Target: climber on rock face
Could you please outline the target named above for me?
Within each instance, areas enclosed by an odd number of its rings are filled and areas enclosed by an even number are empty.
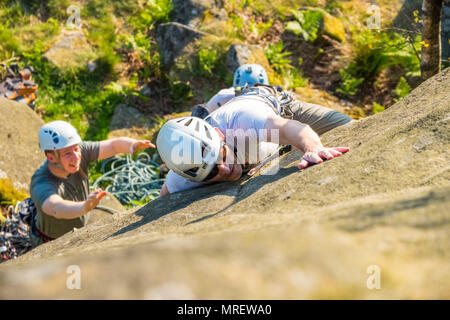
[[[300,169],[338,157],[350,149],[346,147],[325,148],[318,136],[336,127],[352,122],[351,118],[337,111],[296,100],[291,94],[269,85],[257,83],[252,87],[247,86],[224,104],[219,106],[203,120],[198,117],[187,117],[170,120],[161,128],[157,140],[157,147],[162,159],[170,170],[161,191],[160,196],[187,189],[198,187],[206,183],[235,180],[239,179],[244,172],[254,173],[263,161],[278,152],[279,145],[291,145],[305,152],[298,165]]]
[[[83,142],[75,128],[67,122],[61,121],[53,121],[42,126],[39,132],[39,148],[44,151],[47,159],[36,171],[32,177],[30,187],[32,201],[36,208],[36,212],[33,216],[30,229],[30,237],[34,247],[40,244],[59,237],[75,228],[85,227],[89,217],[89,212],[97,206],[106,193],[100,189],[89,192],[88,164],[93,161],[105,159],[121,153],[128,153],[132,154],[136,151],[155,147],[150,141],[133,139],[124,137],[96,142]]]
[[[205,104],[194,107],[192,112],[192,116],[196,116],[204,119],[208,115],[235,97],[237,91],[245,87],[252,87],[259,83],[269,85],[268,76],[264,68],[258,64],[244,64],[235,70],[233,82],[233,87],[221,90],[215,95]]]

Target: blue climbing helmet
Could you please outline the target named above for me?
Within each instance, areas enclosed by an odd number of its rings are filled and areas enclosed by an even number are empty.
[[[234,76],[233,86],[236,87],[253,86],[257,83],[265,84],[269,84],[268,78],[267,74],[265,70],[261,65],[257,64],[246,64],[241,66],[235,71]]]

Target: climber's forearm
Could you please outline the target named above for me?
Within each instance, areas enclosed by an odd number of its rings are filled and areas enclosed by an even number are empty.
[[[298,148],[305,153],[317,150],[323,147],[319,137],[308,125],[295,120],[290,120],[277,116],[268,117],[265,127],[268,137],[268,141],[277,143],[281,145],[292,145]],[[273,134],[272,130],[277,130],[278,136]],[[275,141],[277,139],[280,141]]]

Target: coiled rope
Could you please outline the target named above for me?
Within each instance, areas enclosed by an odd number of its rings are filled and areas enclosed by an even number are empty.
[[[117,156],[107,159],[102,162],[102,170],[103,176],[97,179],[92,186],[95,190],[106,183],[110,184],[104,190],[114,195],[122,204],[135,206],[140,205],[144,202],[151,201],[158,197],[160,191],[165,179],[159,178],[158,170],[160,165],[155,161],[156,153],[153,160],[148,153],[142,152],[133,160],[130,154],[124,158]],[[108,164],[110,169],[107,171]]]

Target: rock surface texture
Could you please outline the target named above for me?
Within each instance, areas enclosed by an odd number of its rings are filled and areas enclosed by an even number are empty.
[[[41,164],[45,157],[43,153],[39,150],[38,139],[38,132],[40,128],[44,123],[40,118],[28,105],[10,100],[0,97],[0,178],[10,178],[14,183],[16,187],[22,187],[28,192],[29,184],[33,173]]]
[[[168,68],[173,65],[174,61],[178,57],[182,54],[184,48],[191,43],[205,35],[205,33],[196,30],[188,26],[175,22],[170,22],[168,23],[162,24],[158,27],[157,36],[157,42],[160,47],[162,56],[162,62],[164,67]]]
[[[59,36],[56,42],[43,56],[56,66],[62,69],[70,67],[83,66],[87,65],[92,55],[92,49],[87,40],[83,32],[78,30],[63,30]]]
[[[302,153],[295,150],[266,166],[260,174],[231,183],[226,183],[170,195],[135,210],[116,215],[107,224],[97,223],[71,233],[39,247],[16,260],[0,265],[0,298],[103,299],[127,298],[146,299],[306,299],[310,298],[367,299],[371,298],[394,299],[450,299],[450,211],[450,71],[449,67],[414,90],[406,97],[386,111],[334,130],[321,137],[326,146],[350,146],[350,152],[334,160],[300,171],[295,167]],[[67,268],[72,265],[80,266],[82,290],[67,290],[66,283],[68,277]],[[379,270],[380,288],[373,287],[375,270]],[[276,175],[266,174],[279,166]]]

